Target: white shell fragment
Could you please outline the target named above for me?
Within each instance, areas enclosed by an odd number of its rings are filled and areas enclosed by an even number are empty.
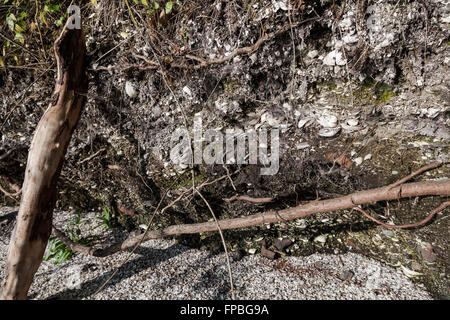
[[[325,243],[327,239],[327,235],[320,235],[314,238],[314,242]]]
[[[192,93],[189,87],[188,86],[184,86],[183,88],[183,92],[189,96],[192,96]]]
[[[304,127],[312,121],[312,118],[308,117],[307,118],[301,119],[298,123],[298,128],[300,128],[300,129]]]
[[[310,144],[306,142],[301,142],[303,143],[298,143],[296,146],[297,150],[300,150],[305,149],[311,146],[310,145]]]
[[[321,137],[334,137],[340,130],[340,128],[321,128],[323,129],[319,130],[318,135]]]
[[[402,265],[400,267],[401,270],[407,277],[412,278],[422,275],[422,273],[416,272]]]
[[[363,161],[363,158],[361,157],[359,157],[353,160],[356,164],[356,165],[360,165]]]
[[[337,50],[334,50],[327,54],[327,56],[323,59],[323,63],[326,65],[331,66],[339,65],[337,66],[342,66],[346,64],[347,62],[345,58],[343,56],[341,52]]]
[[[338,120],[336,116],[332,115],[326,115],[322,116],[317,120],[320,125],[326,128],[335,128],[337,125]]]
[[[126,81],[125,88],[126,93],[129,97],[134,98],[138,95],[138,91],[137,91],[131,81]]]

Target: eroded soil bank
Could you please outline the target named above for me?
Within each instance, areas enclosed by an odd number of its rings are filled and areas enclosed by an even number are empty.
[[[87,105],[69,148],[59,185],[58,208],[80,213],[109,207],[112,213],[112,224],[127,233],[141,228],[166,190],[170,190],[164,204],[168,204],[193,184],[191,168],[173,164],[170,158],[172,132],[182,127],[193,133],[194,116],[201,117],[203,129],[227,130],[280,129],[280,166],[277,175],[260,176],[261,165],[226,165],[232,177],[205,187],[202,192],[220,218],[236,217],[271,209],[281,209],[317,199],[325,199],[391,183],[432,161],[449,161],[449,7],[446,1],[278,1],[252,1],[180,1],[167,15],[162,6],[149,14],[143,5],[133,5],[136,28],[124,2],[99,1],[96,8],[88,1],[81,8],[88,44],[90,86]],[[355,251],[397,267],[420,283],[436,298],[449,298],[449,210],[439,213],[427,226],[410,230],[386,230],[355,212],[348,211],[319,214],[306,219],[240,230],[225,232],[226,243],[235,256],[258,253],[263,239],[269,249],[278,251],[277,255],[309,255],[316,252],[339,253]],[[0,185],[11,192],[22,183],[28,148],[36,125],[49,102],[55,75],[51,46],[58,33],[58,27],[47,28],[42,42],[36,31],[30,31],[26,49],[39,55],[41,65],[30,67],[32,56],[23,51],[16,63],[9,50],[0,76]],[[447,198],[428,197],[366,206],[367,211],[385,221],[400,224],[419,221]],[[189,194],[162,215],[157,215],[152,228],[211,220],[211,216],[202,199]],[[176,238],[184,244],[217,252],[222,250],[219,235],[210,233]],[[193,166],[196,185],[228,174],[223,165],[202,165]],[[222,199],[237,195],[275,198],[269,205],[239,202],[227,203]],[[423,175],[415,180],[449,178],[450,167],[444,166]],[[289,238],[293,243],[282,252],[274,246],[277,238]],[[1,195],[0,205],[16,206],[19,199]],[[15,37],[11,32],[2,25],[5,34]],[[127,83],[135,92],[126,92]]]

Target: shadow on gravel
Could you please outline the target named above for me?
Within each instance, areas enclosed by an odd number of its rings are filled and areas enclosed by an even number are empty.
[[[140,247],[134,252],[143,256],[142,257],[126,262],[120,269],[119,273],[112,278],[105,287],[105,289],[122,281],[146,269],[155,267],[158,264],[180,254],[189,249],[186,247],[178,245],[174,245],[166,249],[156,249]],[[96,292],[101,285],[113,274],[116,269],[113,269],[91,280],[82,283],[79,289],[68,289],[48,297],[44,300],[64,300],[81,299],[89,297]],[[34,294],[28,298],[32,299],[36,296]],[[154,259],[150,261],[150,257],[154,257]],[[93,266],[93,264],[88,264],[88,266]]]

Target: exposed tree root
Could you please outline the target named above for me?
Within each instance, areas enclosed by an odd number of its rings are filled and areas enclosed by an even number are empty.
[[[303,218],[310,215],[322,212],[329,212],[347,209],[353,209],[360,205],[381,201],[396,200],[396,199],[423,196],[450,196],[450,179],[438,181],[428,181],[404,184],[396,187],[387,186],[379,188],[355,192],[349,195],[332,199],[312,201],[306,204],[282,210],[265,212],[245,217],[231,219],[219,220],[217,225],[216,221],[192,224],[176,225],[170,226],[161,230],[155,230],[149,231],[142,235],[131,237],[120,243],[114,244],[105,248],[92,250],[91,248],[87,249],[78,250],[78,245],[74,246],[69,242],[65,243],[71,248],[76,251],[98,257],[104,257],[132,247],[139,243],[152,239],[157,239],[182,234],[189,234],[222,230],[242,228],[260,225],[266,223],[272,223],[282,221],[287,221],[299,218]],[[448,206],[450,202],[445,202],[431,213],[426,219],[420,222],[405,226],[404,228],[414,227],[422,225],[431,220],[434,215]]]
[[[246,201],[254,203],[269,203],[273,201],[274,199],[269,197],[265,198],[256,198],[248,196],[233,196],[230,198],[224,198],[223,200],[228,203],[230,203],[237,200]]]
[[[376,219],[371,216],[365,211],[362,209],[358,207],[354,207],[353,209],[358,211],[360,212],[365,216],[376,223],[381,225],[386,228],[395,229],[401,229],[412,228],[416,227],[421,226],[429,222],[434,216],[436,214],[440,212],[450,205],[450,201],[448,201],[443,203],[438,207],[431,212],[426,218],[419,222],[410,224],[398,225],[390,225],[382,222]]]

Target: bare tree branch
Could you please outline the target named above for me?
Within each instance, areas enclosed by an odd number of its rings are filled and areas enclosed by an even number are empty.
[[[151,239],[157,239],[182,234],[189,234],[222,230],[243,228],[282,221],[287,221],[299,218],[303,218],[310,215],[322,212],[330,212],[347,209],[351,209],[361,205],[379,201],[396,200],[396,199],[423,196],[450,196],[450,178],[445,180],[410,183],[395,187],[387,186],[379,188],[355,192],[349,195],[332,199],[312,201],[306,204],[282,210],[265,212],[244,217],[223,220],[193,224],[175,225],[167,227],[161,230],[156,230],[148,231],[146,234],[127,238],[124,242],[114,244],[103,249],[97,249],[93,251],[88,251],[90,255],[98,257],[104,257],[115,253],[119,251],[127,249]],[[443,210],[449,205],[447,201],[435,210],[424,220],[418,223],[412,224],[406,227],[413,227],[417,225],[422,225],[429,221],[436,213]],[[88,250],[83,249],[83,253]]]
[[[16,225],[11,238],[6,263],[6,275],[0,295],[2,299],[26,299],[28,291],[34,276],[40,264],[51,232],[53,211],[57,197],[56,185],[61,171],[66,151],[71,137],[80,117],[81,111],[85,103],[88,85],[85,69],[86,46],[82,30],[78,29],[69,29],[68,25],[72,23],[75,16],[70,16],[60,36],[55,42],[54,49],[57,62],[58,75],[56,84],[50,104],[38,124],[30,147],[22,190],[22,196]]]

